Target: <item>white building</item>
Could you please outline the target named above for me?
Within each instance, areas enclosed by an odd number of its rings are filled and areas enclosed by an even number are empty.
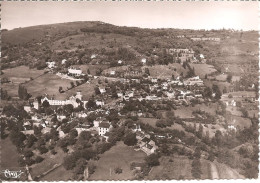
[[[146,58],[142,58],[144,59],[141,59],[142,64],[146,64],[146,60],[147,62]]]
[[[55,67],[55,62],[53,61],[51,62],[46,62],[48,68],[51,69]]]
[[[198,77],[200,76],[194,76],[196,77],[188,78],[188,79],[184,81],[184,85],[188,85],[192,86],[195,85],[202,86],[203,85],[203,81]]]
[[[69,68],[68,71],[68,73],[76,76],[80,76],[83,75],[82,72],[82,71],[79,67],[78,69],[76,68]]]
[[[87,102],[88,101],[82,101],[82,97],[81,92],[77,92],[75,96],[71,96],[69,99],[63,100],[57,100],[53,98],[46,96],[42,99],[41,98],[41,103],[45,102],[43,101],[48,101],[48,103],[52,106],[59,105],[63,106],[64,105],[72,104],[75,109],[77,107],[81,104],[77,102],[79,101],[77,100],[79,100],[85,104],[83,105],[84,107]]]
[[[99,124],[98,131],[98,132],[100,136],[104,136],[108,131],[109,133],[109,130],[113,127],[109,124],[111,123],[106,122],[102,122]]]
[[[104,106],[105,102],[104,104],[104,101],[100,100],[97,100],[95,101],[97,106],[102,106],[100,107]]]
[[[65,60],[64,58],[61,63],[63,65],[67,62],[66,58]]]

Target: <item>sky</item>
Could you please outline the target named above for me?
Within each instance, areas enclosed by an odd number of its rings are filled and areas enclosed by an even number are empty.
[[[257,1],[253,2],[233,1],[229,2],[225,1],[195,2],[189,2],[185,1],[179,2],[166,1],[162,2],[139,2],[130,1],[126,2],[99,1],[93,2],[54,2],[51,1],[47,2],[2,2],[1,25],[3,29],[10,29],[37,25],[79,21],[100,21],[121,26],[131,26],[145,28],[170,28],[193,29],[217,29],[228,28],[239,30],[259,30],[259,11],[259,4]]]

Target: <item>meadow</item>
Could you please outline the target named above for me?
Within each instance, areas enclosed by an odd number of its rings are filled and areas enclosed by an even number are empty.
[[[145,153],[141,151],[135,151],[133,148],[126,145],[122,142],[119,142],[108,151],[101,155],[100,154],[100,158],[96,163],[97,168],[94,174],[90,176],[89,180],[129,180],[134,179],[134,177],[133,173],[130,169],[130,164],[133,162],[144,162],[144,158],[147,157]],[[114,169],[118,167],[122,169],[122,173],[120,174],[115,174]]]
[[[208,74],[208,75],[216,71],[216,68],[215,70],[214,66],[206,64],[190,64],[191,68],[195,67],[194,68],[196,76],[197,75],[199,75],[200,78],[204,79],[206,74]]]

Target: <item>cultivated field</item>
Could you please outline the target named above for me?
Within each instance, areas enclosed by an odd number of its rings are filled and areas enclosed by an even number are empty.
[[[61,86],[64,90],[71,86],[70,83],[71,82],[70,80],[62,79],[58,76],[50,73],[48,73],[30,82],[26,83],[26,85],[25,85],[29,93],[34,97],[38,96],[39,95],[44,95],[45,93],[51,95],[59,95],[59,87]]]
[[[160,158],[160,165],[152,168],[151,172],[149,173],[148,180],[167,180],[178,179],[182,177],[184,179],[192,179],[191,170],[191,166],[192,160],[188,159],[186,156],[166,157],[165,156]],[[170,160],[170,159],[174,161],[172,163]]]
[[[115,146],[113,147],[108,151],[101,155],[100,154],[100,158],[97,162],[97,168],[94,174],[90,176],[90,180],[130,180],[134,178],[133,173],[130,169],[130,164],[133,162],[143,162],[146,155],[141,151],[134,151],[133,147],[130,147],[124,144],[122,143],[124,142],[120,142]],[[116,168],[119,167],[123,170],[121,174],[115,174],[114,169]]]
[[[187,106],[189,107],[182,106],[179,108],[175,110],[172,111],[176,114],[174,115],[177,116],[181,118],[191,118],[193,117],[192,112],[198,110],[204,111],[211,114],[211,115],[215,115],[216,114],[216,110],[218,106],[216,103],[210,103],[209,105],[203,104],[199,104],[193,107],[191,106]]]
[[[170,79],[172,77],[173,73],[175,77],[181,74],[182,72],[185,76],[188,70],[183,68],[181,65],[182,64],[174,63],[173,64],[165,65],[160,65],[148,66],[144,66],[143,69],[148,67],[150,74],[151,77],[155,77],[163,79]],[[173,70],[177,69],[176,70],[176,71]]]
[[[210,74],[216,71],[216,68],[215,70],[214,66],[206,64],[190,64],[191,68],[195,67],[194,68],[196,76],[197,75],[199,75],[200,78],[204,78],[206,74]]]
[[[4,70],[3,69],[4,74],[0,76],[2,77],[0,78],[4,77],[11,78],[26,78],[30,79],[30,77],[34,78],[44,73],[44,71],[43,70],[29,69],[29,67],[25,66],[20,66],[18,67],[12,68]]]

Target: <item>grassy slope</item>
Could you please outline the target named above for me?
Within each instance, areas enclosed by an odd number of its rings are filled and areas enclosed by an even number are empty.
[[[7,138],[3,140],[3,139],[0,140],[1,144],[1,169],[11,168],[15,168],[19,167],[18,161],[19,155],[16,148],[12,143],[9,138]]]
[[[130,164],[133,162],[142,162],[146,156],[144,153],[139,151],[137,152],[133,150],[133,147],[129,147],[124,144],[122,143],[124,142],[120,142],[115,146],[113,147],[108,151],[101,155],[100,154],[100,158],[97,163],[97,168],[94,174],[90,176],[90,180],[130,180],[134,178],[132,173],[130,169]],[[118,167],[122,168],[123,172],[120,174],[115,174],[114,172],[114,168],[115,168]],[[110,167],[112,172],[110,177]]]

